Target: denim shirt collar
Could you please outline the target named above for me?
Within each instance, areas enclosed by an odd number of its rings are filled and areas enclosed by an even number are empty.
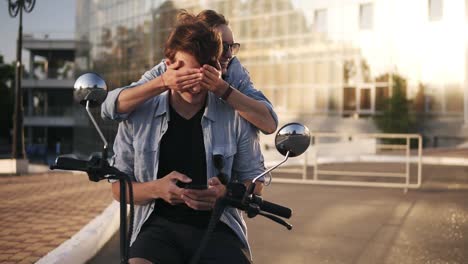
[[[166,91],[156,98],[158,98],[158,99],[154,104],[155,114],[154,112],[154,117],[158,117],[162,115],[166,115],[168,121],[170,120],[169,111],[169,107],[170,91]],[[216,122],[216,111],[215,113],[216,105],[216,100],[220,100],[212,93],[208,91],[206,100],[206,105],[203,117],[213,122]]]

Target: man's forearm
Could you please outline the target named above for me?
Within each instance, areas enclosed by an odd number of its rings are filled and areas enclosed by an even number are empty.
[[[146,182],[142,183],[136,182],[132,182],[133,192],[134,204],[139,205],[143,205],[153,201],[156,197],[157,184],[154,180],[150,182]],[[112,188],[113,196],[115,200],[120,201],[120,182],[112,183]],[[129,191],[127,186],[126,191],[127,203],[129,203]]]
[[[124,89],[118,96],[116,109],[118,113],[127,113],[131,112],[136,108],[147,100],[162,93],[168,89],[163,82],[160,76],[152,80],[141,85],[134,87],[130,89]]]
[[[233,89],[232,93],[228,97],[227,101],[234,109],[238,111],[241,116],[261,130],[268,134],[273,133],[276,129],[276,124],[268,108],[263,103],[252,98],[242,93],[236,89]]]

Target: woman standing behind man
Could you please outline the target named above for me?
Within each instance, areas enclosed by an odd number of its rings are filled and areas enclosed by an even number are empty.
[[[240,44],[234,42],[233,34],[224,16],[212,10],[204,10],[198,14],[197,18],[203,21],[221,35],[223,46],[222,54],[219,60],[219,69],[209,65],[203,65],[198,69],[181,69],[184,65],[179,61],[167,67],[163,61],[144,74],[138,82],[133,83],[129,86],[115,89],[109,93],[101,109],[102,117],[118,121],[125,120],[132,111],[147,100],[168,90],[181,91],[199,87],[195,89],[207,89],[229,104],[233,108],[238,111],[240,115],[260,130],[267,134],[273,133],[277,128],[278,120],[271,104],[261,91],[255,89],[247,71],[234,56],[240,49]]]

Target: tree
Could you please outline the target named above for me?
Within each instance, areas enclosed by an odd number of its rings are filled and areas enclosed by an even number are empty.
[[[11,144],[11,137],[10,132],[13,126],[12,120],[13,112],[13,105],[14,99],[13,97],[14,93],[13,89],[14,85],[15,70],[13,65],[5,64],[4,60],[2,55],[0,55],[0,144]]]
[[[377,126],[383,133],[410,133],[414,132],[415,126],[415,122],[410,112],[410,101],[406,97],[406,92],[407,84],[405,79],[397,74],[391,76],[393,85],[392,96],[384,101],[383,110],[380,115],[376,115],[374,119]],[[377,79],[388,79],[388,74]]]

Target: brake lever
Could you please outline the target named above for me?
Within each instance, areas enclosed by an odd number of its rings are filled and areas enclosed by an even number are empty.
[[[271,220],[286,227],[288,230],[292,230],[292,228],[293,226],[284,220],[274,215],[270,214],[260,211],[259,210],[258,214],[270,219]]]
[[[284,220],[283,219],[272,214],[267,213],[260,210],[260,206],[258,204],[252,203],[248,205],[245,211],[246,211],[248,217],[251,218],[252,218],[258,215],[261,215],[275,222],[284,226],[289,230],[293,229],[292,228],[292,225],[288,223]]]

